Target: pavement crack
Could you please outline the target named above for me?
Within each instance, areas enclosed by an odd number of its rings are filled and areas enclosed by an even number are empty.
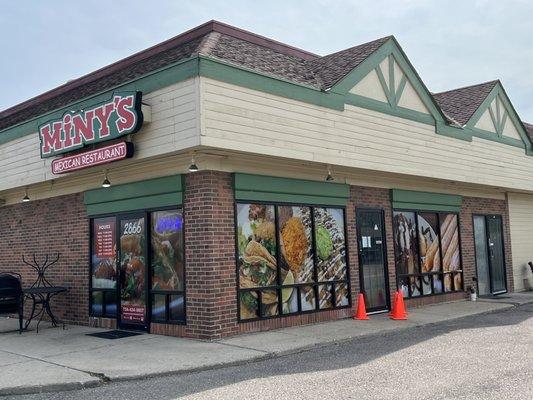
[[[9,350],[2,350],[2,352],[26,358],[30,360],[35,361],[41,362],[63,368],[87,374],[90,376],[95,377],[103,382],[107,382],[111,379],[101,373],[90,371],[80,369],[65,365],[51,361],[47,360],[43,358],[34,357],[23,354],[7,351]]]
[[[231,347],[254,351],[259,352],[265,354],[270,354],[273,352],[267,352],[269,351],[262,350],[255,348],[240,345],[225,343],[217,342],[217,344]]]

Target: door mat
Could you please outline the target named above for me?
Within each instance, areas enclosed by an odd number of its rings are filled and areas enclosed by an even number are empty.
[[[510,296],[492,295],[483,295],[478,297],[481,299],[489,299],[493,300],[508,299],[513,298]]]
[[[140,335],[143,333],[119,330],[110,330],[112,331],[108,331],[96,333],[86,334],[86,336],[90,336],[95,337],[106,339],[117,339]]]

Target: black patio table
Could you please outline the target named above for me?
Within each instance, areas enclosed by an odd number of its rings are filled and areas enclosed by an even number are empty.
[[[50,302],[52,298],[58,294],[63,293],[68,291],[68,288],[60,286],[44,286],[38,287],[23,288],[23,293],[32,299],[32,307],[30,315],[23,329],[26,330],[33,319],[39,317],[36,329],[38,334],[39,325],[46,313],[49,317],[54,327],[57,327],[61,323],[53,314],[50,307]],[[36,306],[41,304],[41,308],[35,315]],[[64,328],[64,322],[63,324],[63,330]]]

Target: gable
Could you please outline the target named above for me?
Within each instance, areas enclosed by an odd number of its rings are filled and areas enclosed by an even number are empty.
[[[440,123],[445,124],[446,118],[400,47],[395,39],[391,37],[347,75],[333,86],[329,92],[343,96],[346,104],[352,105],[428,124]]]
[[[467,125],[476,133],[483,135],[488,138],[492,136],[516,145],[530,147],[527,135],[516,114],[500,83],[494,87],[494,88],[471,118]]]
[[[426,114],[430,113],[408,77],[398,63],[394,55],[391,54],[386,57],[354,86],[349,92],[353,94],[385,103],[392,107],[399,107],[420,112]]]

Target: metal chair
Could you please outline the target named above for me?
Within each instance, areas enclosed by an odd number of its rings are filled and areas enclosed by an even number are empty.
[[[19,334],[21,334],[23,329],[23,294],[22,290],[21,277],[19,274],[11,273],[0,274],[0,314],[18,314],[19,318]]]
[[[37,278],[35,282],[31,286],[31,288],[36,287],[49,287],[54,286],[46,279],[45,274],[47,269],[58,262],[60,257],[60,253],[58,252],[54,260],[50,261],[48,253],[47,255],[46,253],[44,262],[40,264],[37,260],[35,254],[33,254],[33,261],[26,261],[24,254],[22,258],[23,263],[29,266],[34,269],[37,273]]]

